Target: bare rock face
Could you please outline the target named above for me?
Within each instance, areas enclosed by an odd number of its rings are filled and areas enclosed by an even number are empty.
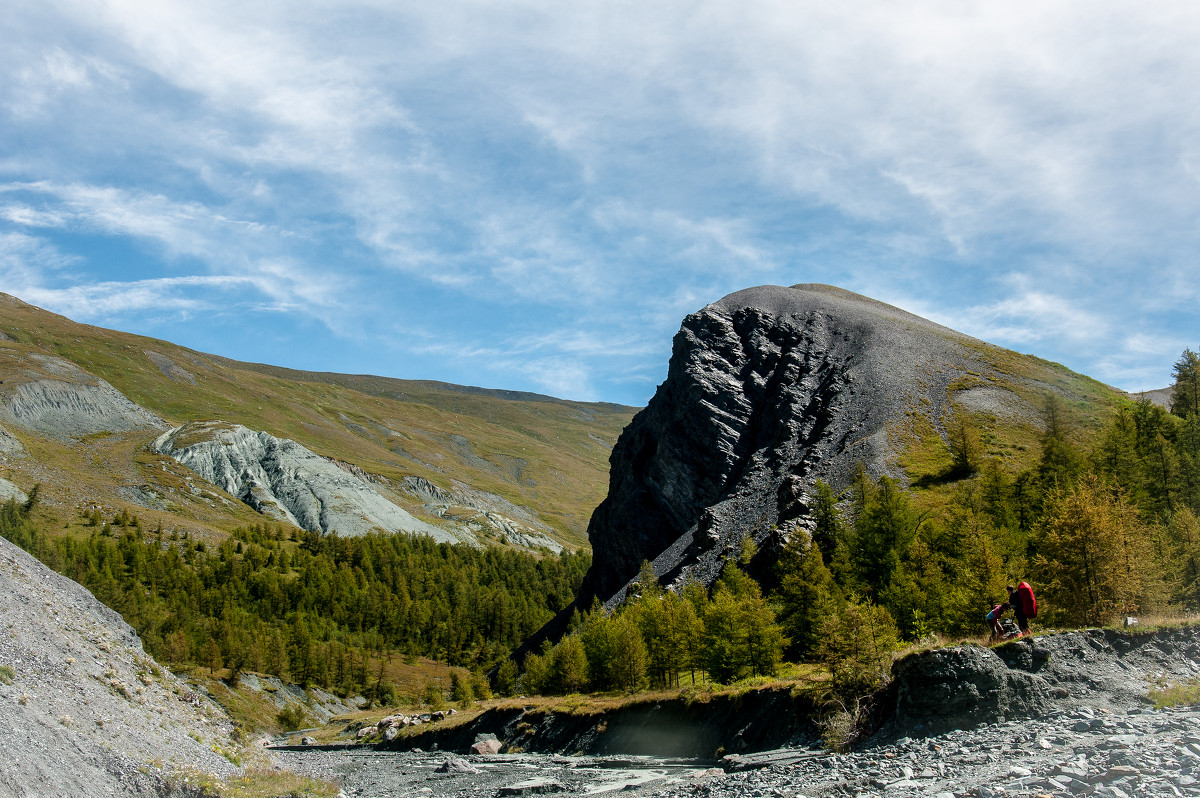
[[[169,456],[265,515],[312,531],[353,536],[376,530],[430,535],[439,541],[460,542],[454,534],[418,519],[380,494],[375,488],[359,476],[322,457],[294,441],[277,438],[265,432],[219,422],[197,422],[169,430],[153,442],[153,450]]]
[[[888,305],[829,286],[801,285],[792,287],[760,287],[737,292],[687,317],[675,338],[668,376],[648,405],[625,430],[612,453],[609,495],[592,516],[589,533],[594,559],[580,598],[584,607],[594,595],[605,601],[617,600],[644,560],[652,560],[657,575],[668,584],[692,575],[708,585],[718,576],[721,560],[747,533],[765,550],[780,541],[767,539],[807,518],[806,495],[817,478],[842,488],[860,461],[876,476],[888,470],[888,426],[913,407],[924,406],[936,420],[946,406],[948,384],[968,370],[991,371],[978,355],[988,345]]]
[[[975,646],[965,646],[927,652],[897,663],[894,673],[897,685],[896,714],[898,723],[912,725],[920,723],[930,730],[969,728],[996,722],[997,718],[1023,718],[1038,717],[1046,713],[1052,705],[1052,687],[1042,676],[1016,668],[1011,668],[993,650]],[[1049,657],[1049,651],[1035,649],[1043,660]]]
[[[0,417],[16,426],[59,440],[69,440],[103,432],[124,432],[148,429],[164,429],[167,425],[154,414],[131,401],[107,382],[84,371],[68,361],[56,357],[35,354],[29,356],[27,367],[5,388]],[[6,450],[12,448],[12,443],[3,443],[0,447]]]

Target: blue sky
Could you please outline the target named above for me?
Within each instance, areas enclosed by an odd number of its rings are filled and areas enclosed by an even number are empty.
[[[1128,391],[1166,386],[1182,348],[1200,346],[1197,318],[1200,240],[1200,3],[1014,2],[570,2],[62,2],[8,2],[0,38],[0,290],[79,321],[136,332],[234,358],[300,368],[439,380],[641,405],[665,376],[671,338],[684,316],[734,290],[761,284],[830,283],[884,300],[981,338],[1059,362]]]

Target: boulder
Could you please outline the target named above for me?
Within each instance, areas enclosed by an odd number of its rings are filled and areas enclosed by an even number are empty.
[[[1039,675],[1011,669],[993,650],[977,646],[960,646],[923,652],[897,662],[893,670],[896,693],[896,720],[904,727],[921,725],[927,733],[938,733],[947,729],[970,728],[994,722],[999,718],[1012,719],[1038,717],[1052,709],[1052,686]]]
[[[442,773],[456,773],[471,774],[481,772],[476,768],[466,761],[457,757],[450,757],[435,769],[435,772]]]
[[[470,753],[483,756],[499,754],[502,748],[502,744],[499,740],[493,739],[488,739],[475,742],[470,748]]]

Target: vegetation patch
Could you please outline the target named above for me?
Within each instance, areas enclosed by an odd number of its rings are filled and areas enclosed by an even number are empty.
[[[1158,709],[1185,706],[1193,706],[1200,705],[1200,677],[1180,684],[1164,684],[1153,687],[1149,690],[1148,697],[1151,703]]]

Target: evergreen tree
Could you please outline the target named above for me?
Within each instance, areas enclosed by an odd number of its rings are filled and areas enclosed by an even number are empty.
[[[518,679],[518,668],[516,663],[511,657],[503,659],[496,670],[494,680],[494,690],[497,695],[506,697],[512,695]]]
[[[747,675],[773,674],[781,659],[786,640],[773,612],[762,596],[758,584],[733,562],[727,562],[703,615],[704,632],[705,668],[714,680],[727,683]]]
[[[815,655],[821,639],[820,629],[826,618],[837,610],[840,598],[840,591],[822,556],[820,547],[815,539],[811,540],[802,530],[797,530],[788,541],[779,560],[779,587],[775,597],[780,607],[779,622],[790,642],[786,652],[789,658],[796,660],[805,659]]]
[[[1180,358],[1174,365],[1175,380],[1172,391],[1171,404],[1171,412],[1181,418],[1200,417],[1200,355],[1187,347]]]
[[[867,493],[854,524],[854,544],[851,554],[851,562],[857,583],[870,594],[877,595],[887,584],[912,540],[920,520],[913,512],[906,493],[896,481],[886,476],[880,478],[877,487]]]
[[[822,480],[818,480],[814,483],[811,498],[811,517],[814,523],[812,538],[821,553],[824,563],[827,567],[839,548],[844,549],[847,545],[845,524],[838,506],[838,499],[831,486]]]
[[[978,433],[969,423],[964,413],[958,412],[947,430],[952,460],[948,476],[952,479],[963,479],[971,476],[978,471],[982,457]]]
[[[1082,457],[1072,442],[1073,428],[1067,416],[1067,407],[1057,394],[1052,393],[1047,395],[1043,408],[1044,429],[1041,441],[1042,452],[1037,468],[1038,483],[1043,495],[1056,488],[1069,486],[1081,472],[1083,464]]]
[[[850,601],[835,615],[829,617],[824,623],[820,656],[829,671],[834,692],[845,699],[852,699],[869,693],[888,677],[893,653],[899,643],[896,626],[889,613],[882,607]]]
[[[567,635],[551,651],[548,666],[548,691],[558,694],[578,693],[584,690],[588,683],[588,662],[582,641],[575,635]]]

